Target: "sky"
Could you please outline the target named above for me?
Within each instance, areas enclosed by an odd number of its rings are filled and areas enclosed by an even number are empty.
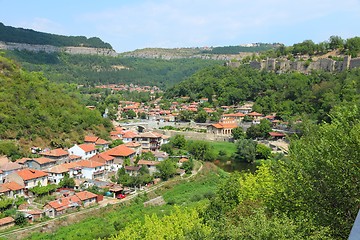
[[[28,1],[24,0],[0,0],[1,11],[0,22],[8,26],[27,28],[49,33],[73,36],[100,37],[103,41],[110,43],[117,52],[131,51],[136,49],[161,47],[162,48],[231,46],[249,43],[282,43],[288,46],[310,39],[316,43],[328,40],[330,36],[336,35],[346,39],[360,35],[360,0],[253,0],[104,0],[61,0],[57,1],[45,0]]]

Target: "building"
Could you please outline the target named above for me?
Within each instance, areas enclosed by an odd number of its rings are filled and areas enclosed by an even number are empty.
[[[44,212],[46,216],[53,218],[55,217],[63,214],[70,210],[73,210],[80,207],[82,203],[82,202],[78,196],[74,195],[66,197],[63,197],[58,199],[50,202],[45,205],[44,208]]]
[[[98,195],[95,194],[88,191],[81,191],[83,192],[78,192],[74,194],[81,200],[81,204],[85,207],[89,206],[90,205],[96,204],[97,202]]]
[[[69,153],[65,150],[61,148],[56,148],[58,149],[55,149],[39,153],[41,156],[54,160],[58,163],[63,163],[67,161],[68,161],[69,155]]]
[[[48,173],[48,178],[49,182],[56,184],[59,184],[62,179],[64,178],[65,174],[69,174],[70,177],[69,169],[65,167],[61,164],[62,165],[57,165],[53,167],[46,170],[44,171]]]
[[[91,179],[102,178],[104,177],[105,169],[105,165],[106,164],[95,161],[85,160],[83,160],[76,163],[81,167],[82,171],[82,174],[84,178]]]
[[[42,157],[40,158],[32,158],[25,161],[24,164],[26,167],[38,170],[41,170],[52,167],[53,166],[56,164],[56,160],[50,159],[51,158]]]
[[[24,194],[24,187],[19,184],[15,182],[9,182],[1,184],[0,185],[0,195],[3,195],[10,198],[15,198],[18,196],[23,196]]]
[[[157,171],[157,170],[156,166],[161,163],[158,161],[141,160],[139,160],[137,164],[137,165],[142,166],[146,166],[149,170],[149,174],[152,175]]]
[[[4,217],[6,218],[1,218],[0,221],[0,230],[2,230],[8,228],[9,228],[15,225],[15,220],[11,217]]]
[[[251,117],[253,119],[252,122],[254,124],[259,124],[261,119],[263,118],[263,115],[260,113],[254,112],[250,112],[252,113],[248,113],[247,116]]]
[[[10,174],[6,177],[6,182],[15,182],[23,186],[27,189],[29,189],[39,185],[42,186],[47,186],[48,184],[48,174],[45,172],[40,170],[32,169],[24,169],[16,171]]]
[[[76,144],[67,151],[72,155],[77,155],[81,157],[83,159],[88,159],[95,155],[98,152],[95,146],[95,144],[82,144],[78,145]]]
[[[91,144],[95,144],[95,147],[100,150],[105,150],[109,148],[109,142],[105,140],[95,136],[85,136],[84,142],[88,144],[91,143]]]
[[[136,154],[135,150],[132,149],[126,146],[124,145],[126,144],[122,144],[106,151],[105,153],[110,156],[114,157],[114,165],[113,165],[115,169],[116,170],[120,168],[124,165],[124,162],[125,158],[129,158],[131,162],[133,158]]]
[[[89,159],[91,161],[95,161],[101,163],[105,165],[105,170],[108,171],[114,171],[116,168],[115,164],[114,166],[114,161],[115,157],[113,156],[108,155],[106,152],[102,152],[104,153],[100,153],[94,156]]]
[[[146,132],[144,133],[140,133],[136,138],[136,139],[141,145],[143,150],[149,150],[154,151],[159,149],[162,143],[162,134],[160,134],[153,132]]]
[[[236,113],[223,114],[222,117],[224,119],[234,119],[238,124],[241,123],[246,115],[240,112]]]
[[[210,133],[217,135],[221,135],[230,136],[232,133],[232,129],[236,128],[238,126],[234,119],[230,118],[228,119],[223,119],[218,123],[212,124],[207,127],[207,132]]]

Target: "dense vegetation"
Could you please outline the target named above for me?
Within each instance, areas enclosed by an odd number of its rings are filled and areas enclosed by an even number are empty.
[[[186,80],[168,90],[165,94],[166,97],[171,98],[186,96],[190,96],[191,101],[202,97],[206,97],[215,105],[228,105],[237,104],[248,100],[256,102],[253,110],[266,114],[273,112],[284,119],[289,120],[289,116],[294,116],[307,115],[311,118],[317,120],[328,120],[327,114],[336,105],[342,102],[352,102],[359,103],[359,95],[360,89],[359,80],[360,70],[356,69],[349,71],[335,74],[323,72],[315,72],[309,75],[302,74],[297,72],[282,74],[277,74],[270,72],[263,72],[244,66],[237,68],[230,68],[222,66],[218,66],[207,69],[198,72]]]
[[[67,146],[74,141],[80,141],[87,130],[94,131],[106,137],[107,133],[104,127],[111,128],[111,123],[107,120],[103,119],[98,111],[93,111],[80,104],[79,95],[74,85],[60,85],[52,83],[48,80],[40,73],[30,73],[21,69],[13,62],[3,57],[0,57],[0,83],[1,87],[0,96],[0,139],[9,139],[31,141],[40,140],[38,143],[45,145],[51,143],[53,147],[62,146]]]
[[[219,47],[215,47],[210,50],[203,50],[202,53],[204,53],[209,54],[207,53],[214,54],[238,54],[241,52],[251,52],[253,53],[258,52],[262,52],[267,51],[271,49],[274,49],[280,46],[280,44],[271,44],[263,43],[259,43],[254,46],[229,46]]]
[[[112,49],[112,46],[108,43],[103,42],[100,38],[96,37],[87,38],[84,36],[65,36],[47,33],[39,32],[29,29],[17,28],[9,26],[6,26],[2,23],[0,23],[0,41],[6,42],[23,43],[29,44],[48,45],[56,46],[60,47],[71,46],[78,46],[98,48],[105,48]]]
[[[223,62],[212,60],[194,59],[175,59],[171,60],[155,59],[147,59],[127,57],[112,57],[88,55],[70,55],[63,53],[50,53],[40,52],[38,53],[26,51],[8,51],[7,56],[17,60],[27,71],[42,71],[47,78],[52,81],[62,83],[70,83],[83,84],[92,86],[101,84],[118,83],[146,85],[155,85],[162,88],[172,86],[190,76],[197,71],[203,68],[220,64]]]

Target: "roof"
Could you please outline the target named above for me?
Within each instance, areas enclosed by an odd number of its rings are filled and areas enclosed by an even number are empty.
[[[83,201],[88,199],[97,198],[97,195],[91,192],[87,191],[84,191],[80,192],[74,194],[82,201]]]
[[[153,132],[144,132],[146,133],[141,133],[140,132],[139,137],[152,138],[161,138],[162,136],[162,134],[160,134]]]
[[[269,135],[272,137],[283,137],[286,135],[284,133],[278,132],[269,132]]]
[[[111,156],[120,157],[127,157],[135,153],[136,152],[132,149],[128,147],[123,144],[109,150],[104,153],[106,153]]]
[[[106,163],[108,161],[114,160],[114,157],[107,154],[108,153],[102,152],[104,153],[97,154],[90,158],[89,160],[92,161],[96,161],[102,163]]]
[[[81,156],[73,155],[69,155],[69,158],[72,160],[77,159],[81,159]]]
[[[83,167],[90,168],[94,168],[104,166],[104,163],[102,163],[95,161],[86,160],[82,160],[76,163],[78,164],[78,165]]]
[[[69,153],[63,149],[62,148],[59,148],[55,149],[48,151],[40,153],[40,155],[49,156],[58,157],[65,156],[69,155]]]
[[[22,169],[23,167],[23,166],[15,162],[9,162],[5,164],[0,167],[0,168],[3,172],[15,170]]]
[[[249,116],[262,116],[262,114],[260,113],[255,112],[252,112],[247,114]]]
[[[154,166],[160,164],[160,162],[158,161],[141,160],[139,160],[137,164],[140,165],[152,165]]]
[[[0,159],[0,166],[1,166],[11,161],[5,156],[1,156]]]
[[[124,145],[130,148],[134,148],[142,146],[141,145],[141,144],[137,142],[127,142],[129,143],[125,143]]]
[[[235,123],[217,123],[210,125],[218,129],[224,129],[222,128],[228,129],[232,129],[237,127],[239,126]]]
[[[44,177],[49,175],[46,172],[38,170],[32,169],[23,169],[16,172],[24,181],[34,179]]]
[[[100,138],[99,137],[95,143],[97,145],[104,145],[109,144],[109,142],[103,139]]]
[[[26,164],[24,163],[28,160],[31,160],[31,158],[22,158],[17,160],[16,159],[16,163],[22,164]]]
[[[48,205],[53,208],[59,211],[72,207],[72,206],[81,205],[81,201],[79,197],[75,195],[72,195],[72,196],[60,198],[60,199],[52,201],[47,204]]]
[[[15,182],[8,182],[1,185],[4,188],[6,188],[10,190],[15,191],[20,190],[25,188],[19,184]]]
[[[125,166],[125,170],[132,171],[139,171],[141,168],[141,166]]]
[[[79,167],[81,166],[77,163],[79,162],[72,162],[68,163],[65,163],[57,166],[62,166],[68,169],[80,168]]]
[[[85,142],[90,142],[95,143],[97,141],[98,137],[94,136],[85,136],[84,141]]]
[[[80,148],[86,152],[96,151],[95,145],[90,143],[91,144],[82,144],[78,145]]]
[[[131,131],[127,131],[123,133],[122,137],[125,138],[133,138],[139,135],[137,135],[137,134]]]
[[[245,115],[245,114],[238,112],[239,113],[235,113],[223,114],[224,117],[244,117]]]
[[[190,160],[187,158],[183,158],[185,157],[181,158],[180,157],[179,162],[182,163]]]
[[[65,167],[65,166],[61,164],[62,165],[57,165],[53,167],[48,169],[49,170],[45,170],[45,172],[54,173],[64,173],[69,171],[69,169]]]
[[[1,218],[0,221],[0,226],[5,225],[10,223],[14,223],[16,221],[11,217],[4,217],[6,218]]]
[[[55,160],[50,159],[48,158],[43,157],[39,158],[35,158],[31,159],[33,160],[40,164],[40,165],[50,163],[54,163],[57,161]]]

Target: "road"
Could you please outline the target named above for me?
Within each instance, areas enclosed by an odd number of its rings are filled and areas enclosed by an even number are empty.
[[[81,214],[85,214],[104,207],[110,204],[118,204],[124,202],[130,201],[136,197],[140,194],[152,192],[161,187],[166,183],[174,181],[180,181],[177,179],[173,179],[168,181],[159,183],[137,193],[130,195],[123,199],[112,199],[104,198],[104,202],[100,202],[98,206],[84,209],[80,211],[62,215],[53,219],[49,220],[45,222],[37,223],[23,228],[17,229],[2,233],[0,233],[0,238],[5,239],[21,239],[21,237],[25,232],[29,232],[36,229],[40,228],[45,227],[58,220],[74,216]],[[190,176],[181,179],[181,181],[193,178],[196,175],[203,169],[203,165],[202,163],[198,170],[192,172]]]

